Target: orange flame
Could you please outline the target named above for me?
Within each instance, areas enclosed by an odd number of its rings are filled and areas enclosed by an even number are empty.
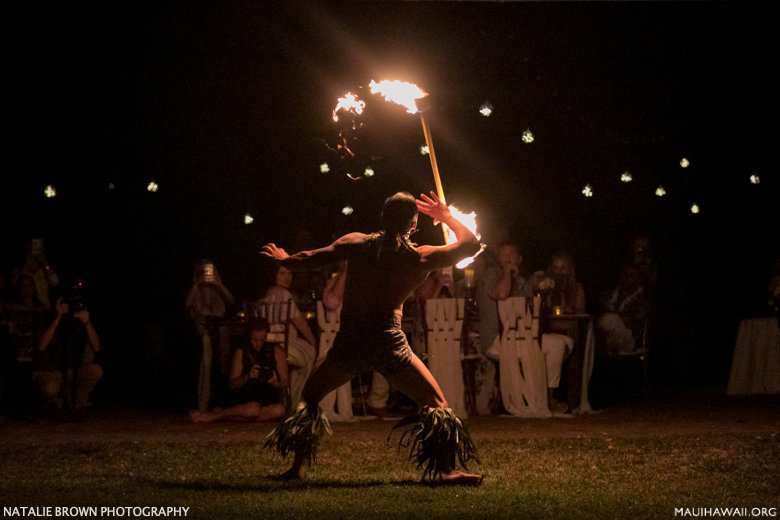
[[[452,215],[475,235],[478,240],[481,239],[481,235],[478,230],[476,221],[477,217],[476,212],[465,213],[453,205],[449,205],[448,207]],[[457,268],[462,269],[471,264],[474,260],[485,248],[484,244],[476,254],[459,262],[456,266]],[[448,227],[444,224],[444,228],[446,232],[446,240],[447,244],[456,242],[457,240],[455,233]]]
[[[335,122],[339,120],[337,113],[340,110],[351,111],[358,115],[360,115],[365,107],[365,102],[358,99],[357,95],[348,92],[344,97],[338,98],[336,107],[334,108],[332,117]]]
[[[388,101],[404,106],[410,114],[414,114],[420,111],[416,105],[415,101],[428,95],[428,94],[414,84],[397,80],[383,80],[379,82],[372,80],[369,85],[372,93],[375,94],[379,93]]]

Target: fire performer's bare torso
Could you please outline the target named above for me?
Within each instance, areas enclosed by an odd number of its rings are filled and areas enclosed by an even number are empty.
[[[356,233],[351,236],[356,245],[353,251],[347,255],[349,276],[347,277],[342,307],[342,319],[349,321],[357,319],[395,315],[400,316],[402,312],[402,304],[411,293],[425,280],[429,271],[421,261],[421,255],[414,249],[408,249],[403,245],[399,247],[394,238],[374,235],[365,235]]]

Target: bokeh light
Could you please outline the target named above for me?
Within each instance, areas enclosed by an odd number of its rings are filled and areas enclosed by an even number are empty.
[[[322,163],[320,166],[320,172],[324,174],[324,173],[328,173],[330,170],[328,163]]]
[[[51,185],[47,185],[44,190],[44,193],[45,197],[50,198],[56,197],[57,193],[55,188]]]
[[[531,131],[530,129],[527,129],[523,132],[522,137],[522,141],[527,144],[528,144],[532,143],[535,139],[534,135]]]
[[[664,187],[659,185],[656,189],[655,191],[655,195],[659,197],[662,197],[666,195],[666,191]]]
[[[627,183],[632,182],[633,179],[632,174],[626,171],[627,172],[622,173],[620,177],[620,181],[624,183]]]
[[[343,215],[348,216],[353,214],[354,212],[353,206],[347,205],[343,207],[341,211]]]
[[[479,109],[479,113],[484,116],[486,117],[490,117],[492,115],[493,111],[493,106],[492,104],[488,102],[484,102],[480,107]]]
[[[593,196],[593,189],[591,185],[590,184],[586,184],[582,189],[582,193],[584,196],[589,198]]]
[[[154,193],[156,193],[159,189],[159,185],[154,181],[152,181],[148,184],[147,189],[148,191]]]

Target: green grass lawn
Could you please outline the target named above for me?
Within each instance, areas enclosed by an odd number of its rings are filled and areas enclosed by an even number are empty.
[[[387,440],[392,423],[376,421],[334,425],[334,435],[324,440],[317,464],[305,482],[285,483],[270,478],[286,466],[260,447],[260,440],[271,426],[242,424],[189,425],[181,418],[148,421],[134,420],[129,426],[104,420],[97,427],[90,424],[45,424],[41,426],[3,424],[0,433],[8,433],[0,446],[0,506],[124,505],[189,507],[188,518],[361,518],[673,518],[677,507],[780,507],[780,439],[775,424],[747,425],[733,431],[714,427],[664,426],[662,418],[649,429],[639,423],[619,424],[623,418],[606,414],[570,420],[534,420],[478,418],[470,422],[483,464],[470,468],[488,475],[480,488],[432,488],[419,484],[419,474]]]

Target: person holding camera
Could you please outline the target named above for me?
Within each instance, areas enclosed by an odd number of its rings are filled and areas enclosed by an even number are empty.
[[[285,398],[289,389],[289,374],[286,355],[282,344],[266,342],[269,326],[268,322],[263,318],[256,318],[249,324],[249,343],[236,348],[233,356],[229,384],[236,404],[226,409],[216,408],[212,411],[192,410],[189,415],[190,422],[207,423],[219,421],[251,421],[255,422],[272,421],[283,417],[286,413]]]
[[[187,296],[186,306],[190,312],[197,333],[200,340],[200,363],[197,396],[198,409],[203,412],[207,411],[214,395],[216,401],[220,401],[229,372],[230,364],[230,334],[228,324],[225,319],[228,309],[234,302],[234,297],[223,283],[214,263],[208,260],[203,260],[196,265],[193,275],[193,284]]]
[[[64,405],[67,411],[76,411],[88,405],[88,399],[93,389],[103,376],[103,369],[94,362],[94,354],[100,351],[100,340],[90,318],[90,313],[79,298],[68,301],[60,297],[56,302],[54,319],[40,337],[36,354],[33,363],[33,377],[45,410],[55,407],[60,408]]]

